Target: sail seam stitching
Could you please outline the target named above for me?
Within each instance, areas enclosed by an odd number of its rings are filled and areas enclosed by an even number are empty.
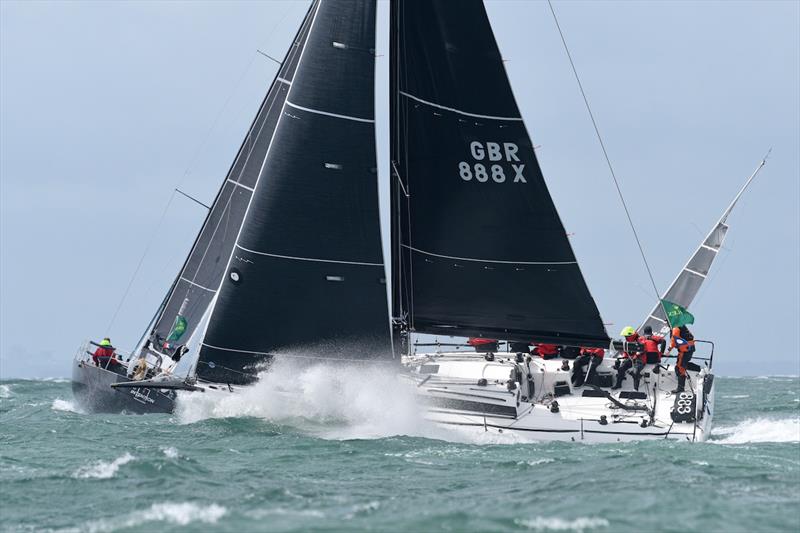
[[[477,114],[468,112],[434,103],[420,98],[404,91],[397,91],[401,94],[411,99],[430,106],[470,117],[495,120],[516,121],[522,121],[522,117],[507,117],[487,115]]]
[[[281,357],[289,357],[311,359],[316,359],[327,360],[334,359],[337,361],[364,362],[365,359],[342,358],[338,357],[334,358],[315,356],[280,353]],[[262,351],[245,350],[220,347],[203,342],[202,345],[209,348],[240,353],[244,353],[258,355],[273,355],[268,352]],[[393,363],[393,361],[387,360],[382,361],[380,360],[368,360],[372,363]]]
[[[703,278],[706,278],[707,276],[701,273],[694,270],[688,268],[684,268],[684,270],[692,274],[699,276]]]
[[[241,187],[251,192],[254,192],[254,189],[239,182],[231,179],[227,179],[227,181],[239,187]]]
[[[294,260],[331,263],[359,265],[366,266],[379,266],[384,267],[383,263],[360,262],[352,261],[335,260],[316,258],[312,258],[292,256],[283,255],[257,251],[246,248],[236,243],[236,247],[248,252],[261,255],[278,258]]]
[[[212,289],[206,287],[196,283],[182,276],[181,275],[180,279],[191,285],[195,286],[204,290],[208,291],[212,293],[216,293],[216,290]]]
[[[401,246],[413,251],[424,254],[447,259],[480,262],[506,264],[529,265],[564,265],[577,264],[577,261],[563,261],[543,262],[521,261],[508,261],[488,259],[469,258],[444,255],[426,251],[403,244]]]
[[[375,123],[374,119],[368,119],[346,115],[334,113],[300,106],[291,102],[287,100],[286,103],[289,106],[304,111],[331,117],[349,120],[358,122],[369,123]]]

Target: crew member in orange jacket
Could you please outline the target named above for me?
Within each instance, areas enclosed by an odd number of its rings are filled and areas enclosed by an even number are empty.
[[[677,348],[678,352],[678,356],[675,368],[678,384],[677,388],[671,392],[674,394],[685,391],[686,373],[686,366],[690,361],[695,350],[695,343],[693,335],[685,325],[673,328],[671,334],[670,350]]]
[[[595,348],[581,347],[580,356],[576,358],[573,365],[572,382],[574,386],[578,387],[583,385],[584,383],[593,384],[597,368],[602,362],[605,351],[601,348]],[[588,365],[588,370],[584,376],[583,367]]]
[[[634,389],[638,391],[641,377],[641,373],[645,365],[646,360],[646,356],[644,352],[631,352],[625,351],[623,361],[619,364],[616,382],[611,389],[618,389],[622,387],[622,382],[625,379],[627,370],[632,367],[634,371]],[[637,343],[641,342],[640,337],[634,328],[628,326],[623,329],[621,333],[627,343]]]

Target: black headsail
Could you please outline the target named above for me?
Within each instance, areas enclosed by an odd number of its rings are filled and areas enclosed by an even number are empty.
[[[504,339],[552,341],[558,343],[606,345],[609,341],[596,306],[588,290],[542,176],[534,151],[514,98],[481,0],[396,0],[392,2],[391,41],[391,145],[393,252],[393,317],[412,331],[463,336],[485,336]]]
[[[301,48],[307,36],[311,10],[309,10],[299,31],[286,55],[278,74],[272,83],[225,179],[214,201],[198,236],[155,321],[151,335],[157,347],[171,349],[187,341],[200,323],[203,316],[213,299],[224,273],[260,171],[298,61]]]
[[[263,167],[215,303],[202,344],[196,372],[201,379],[244,384],[253,379],[259,362],[278,355],[337,359],[390,358],[389,323],[379,225],[374,120],[374,87],[375,0],[339,2],[317,2],[312,9],[310,28]]]

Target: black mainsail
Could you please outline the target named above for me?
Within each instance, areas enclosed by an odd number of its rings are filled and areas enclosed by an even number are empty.
[[[307,37],[296,60],[296,72],[285,72],[288,90],[279,110],[275,133],[268,146],[258,180],[252,184],[253,193],[211,311],[196,368],[198,378],[217,382],[246,383],[254,380],[257,364],[278,354],[317,358],[355,359],[391,357],[388,311],[379,225],[374,115],[375,0],[343,2],[316,2],[312,7]]]
[[[504,339],[550,341],[560,344],[607,345],[609,340],[596,306],[587,287],[545,183],[530,140],[516,104],[484,7],[480,0],[444,0],[418,1],[394,0],[391,9],[391,186],[393,273],[393,316],[395,323],[410,331],[463,336],[484,336]]]
[[[301,47],[307,37],[311,10],[308,11],[302,24],[245,137],[186,260],[154,322],[150,335],[158,349],[169,348],[187,342],[194,332],[212,302],[224,273],[260,171],[299,58]]]

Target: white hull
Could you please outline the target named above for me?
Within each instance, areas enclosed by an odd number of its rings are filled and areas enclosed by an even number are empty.
[[[562,360],[542,360],[535,357],[528,363],[516,363],[514,353],[497,353],[494,361],[486,361],[482,354],[447,353],[415,355],[405,358],[404,364],[427,406],[426,419],[448,427],[459,426],[481,432],[511,434],[517,439],[534,441],[613,442],[665,439],[696,441],[705,441],[711,431],[714,398],[713,375],[706,369],[690,372],[685,391],[695,393],[695,409],[689,410],[689,400],[682,401],[692,421],[674,422],[671,414],[677,398],[670,391],[676,388],[677,381],[671,365],[657,374],[653,373],[653,365],[646,365],[638,394],[633,389],[632,377],[628,376],[620,390],[571,385],[570,371],[562,370]],[[606,357],[599,369],[600,373],[616,375],[612,359]],[[511,391],[508,384],[509,376],[516,377]],[[556,384],[560,384],[559,396],[555,394]],[[533,382],[532,399],[527,397]]]

